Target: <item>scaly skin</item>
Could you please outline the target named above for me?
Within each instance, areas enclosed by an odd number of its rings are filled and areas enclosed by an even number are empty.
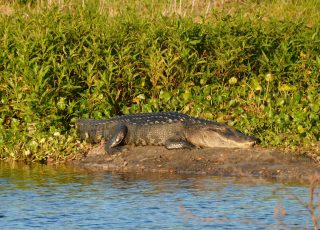
[[[211,121],[193,117],[181,113],[173,112],[159,112],[155,113],[145,113],[125,115],[112,118],[107,120],[81,119],[78,120],[78,134],[81,140],[87,139],[92,143],[99,143],[103,138],[106,142],[105,149],[107,153],[112,154],[120,150],[123,145],[159,145],[164,146],[168,149],[190,148],[194,147],[203,148],[207,147],[212,148],[216,147],[233,148],[247,148],[252,146],[256,143],[257,139],[253,137],[247,136],[229,126]]]

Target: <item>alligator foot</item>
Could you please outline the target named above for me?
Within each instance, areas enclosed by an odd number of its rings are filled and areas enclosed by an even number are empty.
[[[113,153],[119,152],[123,150],[123,146],[121,146],[121,144],[125,137],[127,133],[127,126],[123,125],[118,125],[120,126],[117,126],[114,132],[111,137],[107,142],[105,146],[105,151],[110,154],[115,154]]]
[[[180,140],[170,139],[165,142],[165,147],[170,150],[171,149],[190,149],[195,148],[195,146],[189,142],[184,140]]]

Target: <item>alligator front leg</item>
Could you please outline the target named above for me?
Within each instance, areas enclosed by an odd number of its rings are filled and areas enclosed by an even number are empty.
[[[105,151],[109,154],[113,154],[119,151],[121,151],[121,144],[127,135],[128,129],[126,125],[120,125],[116,127],[114,132],[111,135],[111,137],[107,142],[105,146]]]
[[[191,149],[195,147],[193,144],[185,140],[177,139],[168,139],[165,143],[165,147],[170,150],[173,149]]]

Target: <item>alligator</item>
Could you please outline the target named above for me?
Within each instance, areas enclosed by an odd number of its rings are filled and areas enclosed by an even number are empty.
[[[122,150],[124,145],[134,145],[138,146],[155,145],[164,146],[168,149],[199,148],[213,148],[217,147],[230,148],[247,148],[253,146],[258,140],[254,137],[248,136],[224,124],[189,116],[178,112],[157,112],[153,113],[143,113],[124,115],[115,117],[108,119],[78,119],[77,124],[77,131],[81,140],[87,140],[93,143],[100,143],[103,139],[106,143],[105,150],[110,155]]]

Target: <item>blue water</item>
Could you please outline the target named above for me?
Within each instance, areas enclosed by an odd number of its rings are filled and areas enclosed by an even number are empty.
[[[309,187],[301,185],[293,184],[286,185],[281,183],[247,178],[228,178],[201,176],[190,176],[147,174],[143,175],[129,174],[91,173],[62,166],[57,167],[40,165],[8,164],[1,162],[0,167],[0,229],[7,229],[292,229],[313,228],[309,212],[296,198],[300,198],[302,203],[308,203],[309,195]]]

